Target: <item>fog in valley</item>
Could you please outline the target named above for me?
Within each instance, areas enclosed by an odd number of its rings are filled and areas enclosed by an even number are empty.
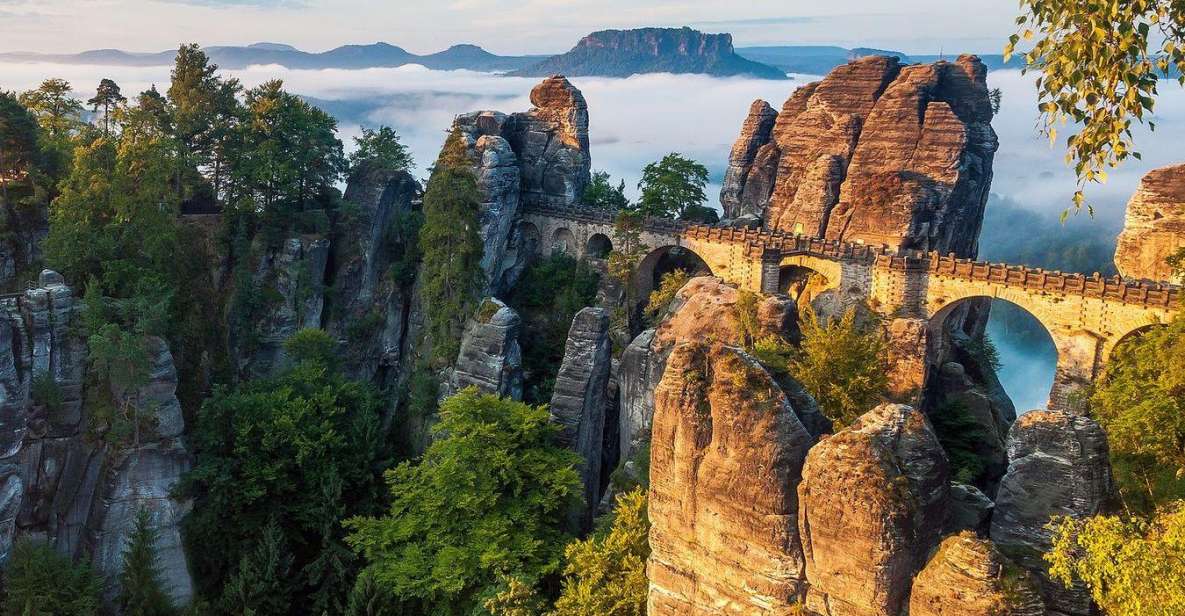
[[[1123,206],[1145,171],[1174,161],[1173,135],[1181,134],[1185,117],[1185,96],[1175,84],[1166,84],[1158,104],[1157,130],[1138,129],[1135,136],[1144,160],[1132,160],[1110,174],[1108,185],[1091,187],[1087,195],[1098,211],[1093,219],[1083,213],[1073,217],[1063,226],[1057,216],[1068,206],[1075,187],[1074,175],[1064,160],[1063,142],[1053,145],[1039,133],[1033,78],[1014,71],[989,72],[989,85],[1002,91],[1002,110],[993,123],[1001,141],[980,252],[982,259],[1025,263],[1046,268],[1111,273],[1110,253],[1122,220]],[[674,150],[704,163],[711,172],[710,201],[715,205],[731,145],[753,99],[764,98],[777,109],[793,90],[816,77],[798,76],[786,82],[690,75],[651,74],[624,79],[576,78],[571,81],[583,91],[590,107],[593,168],[624,180],[632,195],[644,165]],[[362,126],[390,125],[400,133],[414,156],[417,175],[425,176],[455,114],[484,108],[512,112],[530,108],[529,91],[538,80],[464,71],[435,71],[413,66],[356,70],[292,70],[279,66],[257,66],[227,72],[251,87],[273,78],[283,79],[288,90],[305,96],[337,117],[347,150]],[[1044,406],[1053,373],[1052,344],[1030,323],[1014,314],[994,317],[989,330],[1003,360],[1002,380],[1020,411]],[[45,78],[60,77],[71,81],[81,99],[89,98],[101,78],[115,79],[128,97],[155,84],[163,92],[168,86],[170,67],[125,67],[0,63],[0,89],[21,91],[32,88]]]

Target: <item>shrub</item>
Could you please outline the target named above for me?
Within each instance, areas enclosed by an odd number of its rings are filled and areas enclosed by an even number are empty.
[[[58,553],[46,543],[21,538],[14,545],[4,575],[5,598],[3,612],[6,616],[52,615],[57,616],[94,616],[100,613],[101,599],[101,579],[89,565],[72,563],[69,557]]]
[[[884,343],[876,326],[862,326],[856,322],[856,308],[849,309],[841,318],[823,323],[808,304],[802,311],[802,340],[799,350],[790,363],[790,372],[818,402],[822,412],[835,423],[836,430],[849,425],[882,400],[888,385],[887,368],[884,355]]]
[[[656,326],[660,318],[673,301],[678,291],[689,281],[691,276],[686,270],[678,269],[663,275],[658,289],[651,292],[644,312],[647,322],[652,326]]]

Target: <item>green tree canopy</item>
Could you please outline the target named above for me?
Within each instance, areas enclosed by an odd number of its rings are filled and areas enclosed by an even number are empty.
[[[554,609],[548,616],[645,616],[649,585],[646,575],[646,563],[650,553],[647,495],[640,487],[618,496],[611,524],[591,537],[569,544],[565,551],[566,562],[563,589]]]
[[[1129,616],[1157,616],[1185,613],[1185,501],[1178,501],[1164,509],[1150,521],[1130,520],[1108,516],[1101,516],[1080,520],[1064,517],[1053,521],[1054,535],[1052,548],[1045,558],[1050,564],[1051,577],[1067,585],[1079,580],[1085,583],[1094,599],[1106,614]]]
[[[1106,169],[1139,155],[1134,148],[1131,129],[1134,122],[1142,122],[1153,111],[1161,77],[1174,70],[1178,82],[1185,85],[1185,8],[1179,0],[1150,0],[1099,2],[1084,0],[1020,0],[1025,13],[1016,19],[1020,31],[1012,36],[1005,50],[1006,58],[1021,52],[1028,70],[1040,71],[1037,88],[1044,129],[1053,142],[1057,127],[1068,121],[1077,128],[1067,139],[1067,159],[1073,163],[1079,179],[1079,190],[1074,194],[1075,207],[1082,207],[1086,202],[1082,188],[1088,183],[1106,181]]]
[[[647,165],[643,170],[643,176],[637,187],[642,191],[638,207],[645,215],[705,222],[713,222],[714,211],[702,205],[707,201],[704,189],[708,181],[708,171],[704,166],[677,153],[670,153],[659,161]]]
[[[121,89],[112,79],[103,78],[97,88],[96,95],[87,101],[93,111],[97,112],[102,109],[103,128],[105,134],[109,134],[112,124],[112,111],[127,101],[126,97],[122,95]]]
[[[885,346],[877,327],[861,325],[857,320],[855,307],[847,310],[842,317],[823,322],[809,305],[800,310],[802,337],[800,347],[789,362],[789,371],[817,401],[822,412],[835,422],[836,430],[849,425],[881,401],[887,390],[887,367],[885,363]]]
[[[590,183],[586,187],[582,197],[583,204],[590,207],[609,209],[624,209],[630,206],[629,200],[625,195],[625,183],[623,179],[616,187],[611,183],[609,173],[602,171],[597,171],[592,174]]]
[[[4,593],[3,612],[5,616],[98,616],[101,606],[101,577],[87,564],[74,564],[69,557],[58,553],[48,544],[27,539],[20,539],[15,542],[4,571]]]
[[[444,401],[434,433],[436,437],[420,461],[403,463],[387,473],[392,506],[384,517],[359,517],[347,521],[350,545],[370,563],[364,572],[399,599],[419,603],[418,613],[447,615],[482,614],[481,605],[500,591],[504,576],[534,581],[560,572],[565,541],[564,516],[580,493],[577,455],[555,444],[558,427],[550,421],[547,409],[478,393],[472,387]]]
[[[405,145],[401,144],[399,134],[393,128],[382,126],[375,130],[363,127],[361,136],[354,138],[356,149],[349,155],[349,168],[352,173],[363,165],[375,165],[381,168],[397,170],[408,170],[414,166],[412,158]]]
[[[39,87],[20,95],[20,102],[36,115],[41,125],[53,139],[64,139],[72,135],[81,124],[82,103],[72,95],[73,87],[66,81],[55,77],[42,82]]]
[[[1157,327],[1119,345],[1115,350],[1090,400],[1091,414],[1107,432],[1117,483],[1129,510],[1148,513],[1165,500],[1185,497],[1185,376],[1180,367],[1185,360],[1185,318],[1179,317],[1166,327]]]

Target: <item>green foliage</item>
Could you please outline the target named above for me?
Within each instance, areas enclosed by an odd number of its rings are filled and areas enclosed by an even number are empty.
[[[508,298],[508,304],[518,312],[523,320],[523,330],[519,338],[522,348],[525,383],[524,399],[531,404],[545,404],[550,402],[555,379],[562,361],[568,334],[574,317],[579,310],[594,303],[600,276],[588,264],[565,254],[555,254],[533,262],[527,267]]]
[[[465,321],[473,313],[483,274],[480,265],[483,247],[479,232],[479,215],[481,198],[472,168],[468,166],[461,134],[453,133],[448,139],[429,180],[423,200],[424,223],[419,232],[419,244],[422,255],[423,305],[432,307],[427,313],[427,327],[432,343],[434,365],[444,365],[455,360]]]
[[[324,330],[313,328],[303,328],[295,333],[284,342],[284,348],[290,358],[297,363],[310,362],[325,366],[330,366],[335,356],[336,341]]]
[[[625,195],[625,183],[623,179],[616,188],[611,183],[609,173],[602,171],[597,171],[592,174],[590,183],[586,187],[581,199],[585,206],[608,209],[623,209],[628,208],[630,204],[628,199]]]
[[[117,600],[120,613],[126,616],[169,616],[176,612],[168,595],[163,590],[156,553],[157,531],[152,525],[151,515],[147,509],[140,509],[137,513],[134,526],[126,549],[123,556],[123,562],[119,578],[120,591]]]
[[[409,379],[408,390],[408,411],[410,416],[422,419],[435,415],[438,409],[439,382],[435,373],[426,364],[419,364],[413,370]]]
[[[4,595],[3,612],[5,616],[95,616],[100,613],[101,601],[101,577],[86,564],[73,564],[69,557],[58,553],[48,544],[27,539],[20,539],[14,545],[4,572]]]
[[[128,100],[122,95],[120,87],[111,79],[103,78],[100,83],[95,96],[87,101],[93,111],[97,112],[102,108],[103,128],[105,134],[109,134],[112,126],[112,112]]]
[[[195,467],[184,477],[181,492],[195,499],[193,512],[185,519],[185,538],[195,576],[204,595],[254,605],[237,595],[254,591],[254,579],[284,569],[290,573],[274,574],[277,584],[283,582],[286,596],[275,597],[277,614],[281,604],[308,605],[313,612],[341,613],[352,582],[356,561],[345,546],[341,518],[376,512],[381,490],[380,470],[384,465],[379,425],[379,400],[368,385],[347,380],[326,365],[326,339],[314,333],[302,333],[288,348],[300,361],[279,377],[248,382],[234,390],[218,387],[202,407],[191,439],[195,453]]]
[[[790,372],[817,401],[822,412],[836,423],[836,430],[849,425],[883,399],[888,386],[884,344],[877,327],[857,324],[855,307],[850,309],[841,317],[826,323],[821,321],[809,304],[801,312],[802,339],[799,351],[790,363]]]
[[[644,310],[644,316],[650,326],[656,326],[670,304],[674,301],[676,294],[692,277],[686,270],[678,269],[663,275],[658,289],[651,292]]]
[[[8,185],[14,182],[15,178],[25,176],[36,168],[41,158],[39,129],[36,118],[12,93],[0,91],[0,179],[0,186],[7,190]]]
[[[1148,512],[1168,499],[1185,497],[1185,375],[1180,368],[1185,360],[1185,318],[1179,317],[1167,326],[1154,328],[1119,345],[1113,352],[1104,374],[1090,399],[1091,414],[1107,432],[1118,486],[1125,503],[1132,510]]]
[[[1185,276],[1185,248],[1180,248],[1167,258],[1166,261],[1172,271],[1173,276],[1179,279]]]
[[[204,190],[196,170],[205,169],[205,178],[214,196],[233,200],[236,196],[227,194],[226,187],[230,170],[243,150],[249,147],[244,142],[248,129],[245,125],[248,117],[236,98],[242,87],[236,79],[222,79],[217,76],[217,65],[211,64],[207,55],[195,43],[179,47],[167,94],[171,117],[172,133],[182,145],[183,162],[179,169],[181,197],[191,196]]]
[[[80,117],[83,111],[82,103],[72,95],[73,87],[63,79],[52,78],[44,81],[36,89],[22,93],[19,99],[21,103],[37,116],[39,122],[53,140],[65,140],[78,130],[82,123]]]
[[[364,165],[393,170],[408,170],[414,166],[411,156],[406,147],[400,141],[399,136],[395,130],[386,126],[382,126],[377,130],[362,127],[362,135],[355,138],[356,149],[349,157],[349,168],[352,172],[360,169]]]
[[[482,613],[481,605],[502,590],[501,579],[510,576],[533,581],[559,572],[564,542],[564,518],[581,491],[577,470],[578,456],[554,443],[557,431],[546,409],[479,393],[471,387],[443,402],[433,441],[420,461],[403,463],[387,473],[392,505],[384,517],[356,517],[347,521],[350,545],[369,562],[365,572],[399,599],[417,604],[421,608],[413,613],[452,615]]]
[[[963,346],[963,350],[969,354],[977,363],[982,369],[989,369],[993,372],[999,372],[1002,367],[1002,361],[1000,357],[998,349],[992,339],[986,334],[969,339]]]
[[[780,335],[772,334],[756,339],[746,350],[765,367],[776,375],[789,373],[791,363],[797,351],[794,347]]]
[[[288,548],[283,532],[274,521],[264,527],[253,548],[242,556],[233,575],[228,579],[221,598],[222,612],[236,616],[283,616],[292,613],[294,592],[292,576],[294,559]]]
[[[32,379],[30,395],[34,404],[45,407],[51,414],[60,411],[64,401],[62,389],[49,371],[36,373]]]
[[[349,616],[402,616],[406,613],[399,601],[385,588],[376,582],[373,576],[364,572],[358,578],[354,587],[351,591],[345,614]]]
[[[640,239],[645,217],[640,211],[622,210],[615,216],[613,248],[607,259],[607,270],[610,275],[622,284],[625,290],[626,322],[632,334],[634,330],[635,308],[641,300],[638,295],[635,283],[640,265],[649,249]]]
[[[1044,556],[1050,565],[1050,576],[1066,585],[1076,580],[1083,581],[1104,613],[1119,616],[1154,616],[1185,613],[1185,501],[1178,501],[1161,510],[1152,520],[1125,520],[1117,517],[1101,516],[1080,520],[1064,517],[1055,519],[1052,525],[1054,532],[1052,549]]]
[[[1075,208],[1085,205],[1082,189],[1087,182],[1106,182],[1106,168],[1114,167],[1131,157],[1141,157],[1134,149],[1131,127],[1153,112],[1160,77],[1175,69],[1179,82],[1185,84],[1185,13],[1178,0],[1143,0],[1132,2],[1067,2],[1063,0],[1021,0],[1021,8],[1026,12],[1016,19],[1019,30],[1004,49],[1006,60],[1021,47],[1027,70],[1041,71],[1037,83],[1039,108],[1043,116],[1045,133],[1055,142],[1057,127],[1071,121],[1078,130],[1067,138],[1067,160],[1074,164],[1080,186],[1074,197]]]
[[[643,170],[642,178],[638,186],[641,192],[638,209],[646,215],[660,217],[702,221],[706,216],[703,205],[707,199],[704,189],[708,181],[708,171],[704,166],[677,153],[670,153],[659,161],[647,165]]]
[[[971,414],[964,403],[955,399],[944,404],[928,415],[939,441],[947,454],[952,480],[966,484],[974,484],[986,469],[986,462],[977,452],[977,444],[984,442],[987,436]]]
[[[646,574],[646,562],[651,552],[648,539],[650,526],[647,514],[647,495],[641,488],[618,495],[611,525],[588,539],[573,542],[566,547],[563,590],[550,616],[645,616],[648,586]]]
[[[760,294],[745,289],[741,289],[731,312],[736,322],[741,339],[742,347],[751,348],[757,340],[763,337],[764,333],[760,323],[758,310],[762,299]]]

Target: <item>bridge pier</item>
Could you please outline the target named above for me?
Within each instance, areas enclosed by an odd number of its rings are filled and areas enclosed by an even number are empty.
[[[1101,366],[1101,354],[1104,341],[1094,334],[1087,332],[1064,333],[1060,332],[1051,332],[1058,357],[1053,384],[1048,405],[1050,410],[1079,411],[1084,409],[1090,386],[1098,376]]]

